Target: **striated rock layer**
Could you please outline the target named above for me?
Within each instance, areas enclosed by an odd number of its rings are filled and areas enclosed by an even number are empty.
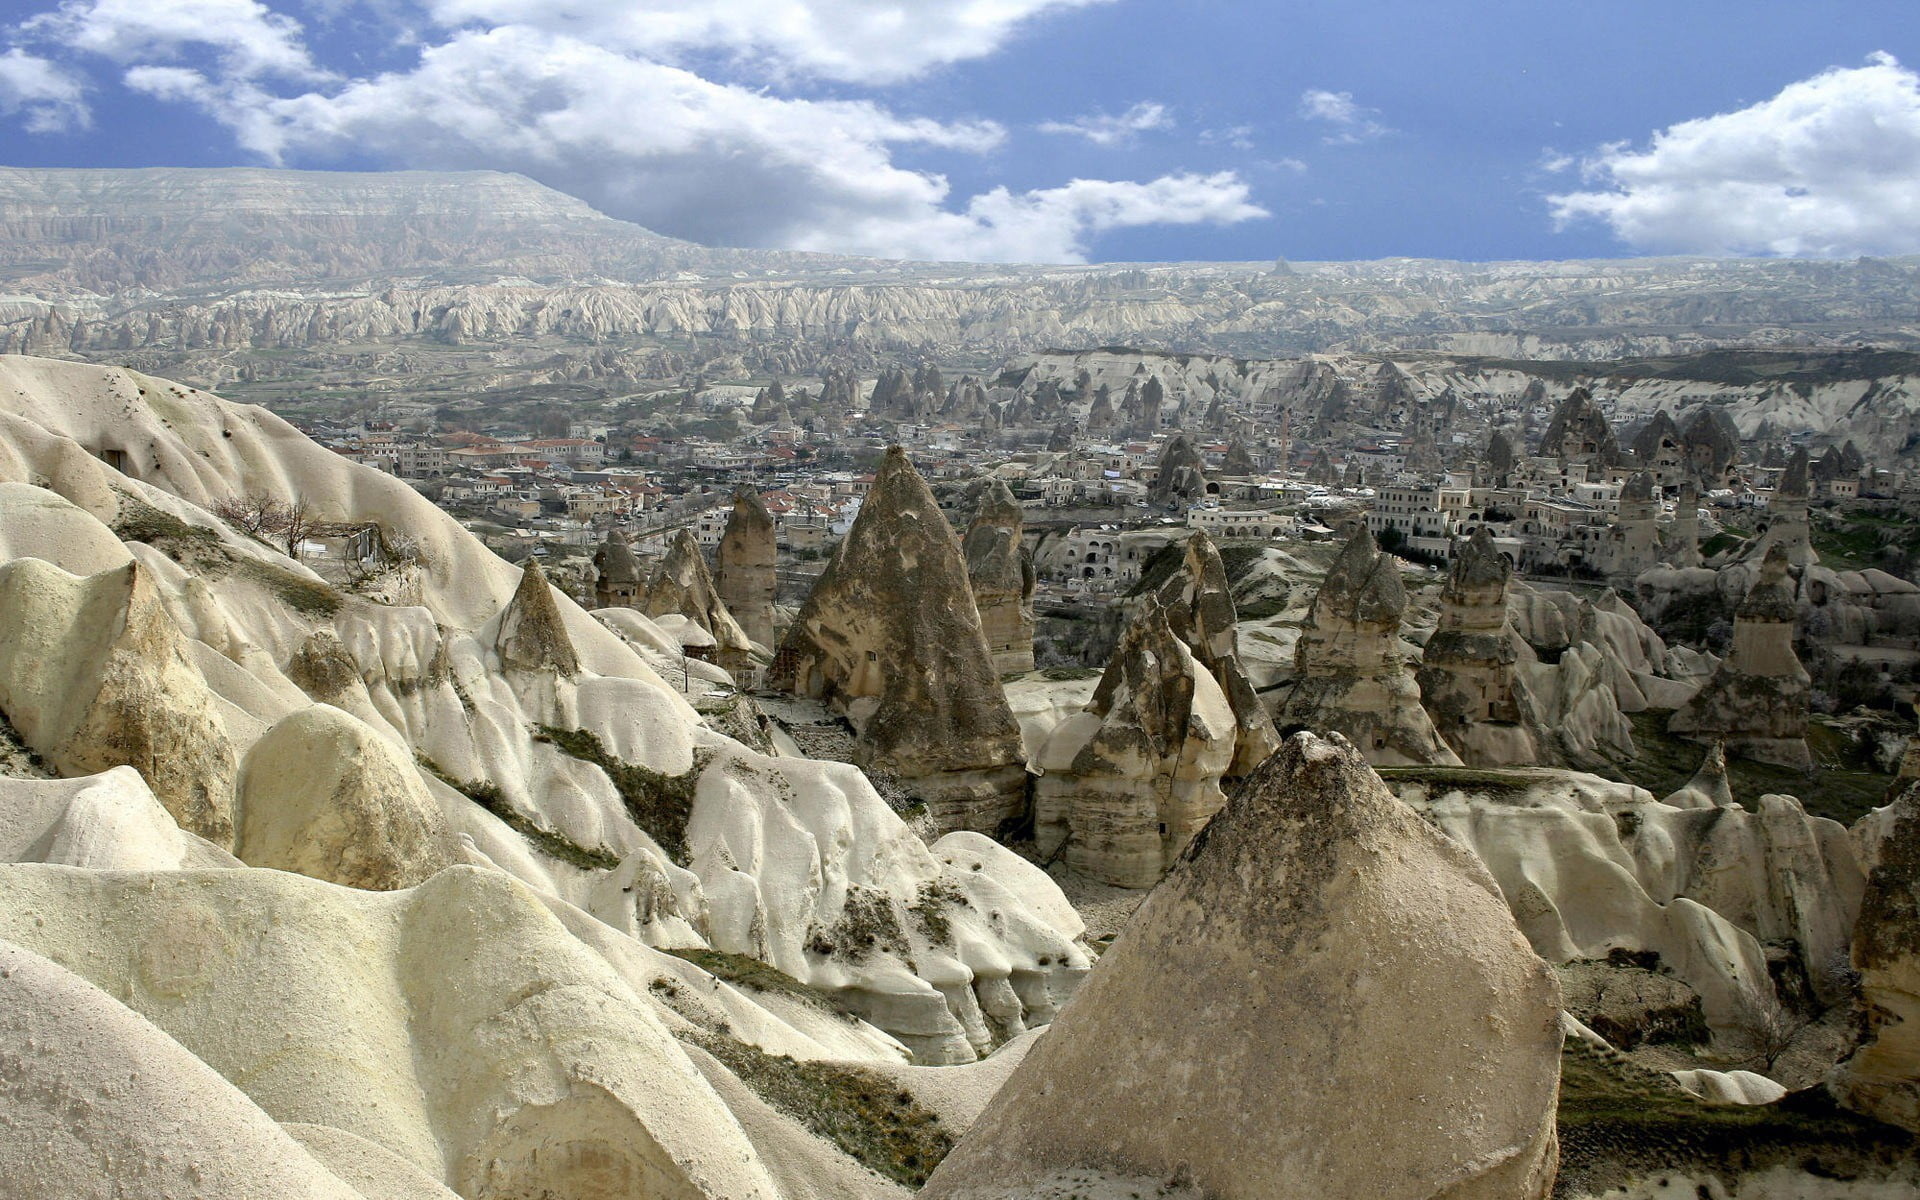
[[[1561,1044],[1559,985],[1521,937],[1492,879],[1471,854],[1395,800],[1346,739],[1297,734],[1244,784],[1143,906],[1073,1000],[927,1184],[928,1200],[986,1200],[1043,1195],[1076,1173],[1178,1184],[1218,1200],[1427,1199],[1541,1200],[1552,1186],[1556,1157],[1554,1112]]]
[[[731,512],[716,553],[713,575],[715,587],[722,602],[750,640],[771,652],[775,644],[774,608],[777,586],[777,547],[774,523],[757,490],[745,487],[736,491]]]
[[[768,675],[769,687],[826,700],[845,713],[856,729],[856,752],[863,766],[895,774],[926,801],[939,828],[993,832],[1024,808],[1026,781],[1020,734],[998,680],[958,546],[931,493],[900,447],[889,449],[858,516],[792,624]]]
[[[1408,601],[1395,558],[1378,551],[1368,530],[1359,529],[1343,549],[1322,582],[1296,647],[1296,682],[1275,710],[1275,721],[1282,730],[1304,729],[1341,733],[1377,765],[1459,764],[1460,760],[1435,729],[1420,701],[1419,685],[1407,666],[1398,634]]]
[[[983,491],[979,509],[963,537],[962,550],[982,625],[996,669],[1003,674],[1032,671],[1036,665],[1033,653],[1035,572],[1031,553],[1023,543],[1023,513],[1019,504],[1003,481],[991,480]]]
[[[1416,677],[1422,703],[1433,718],[1436,729],[1468,766],[1529,765],[1539,762],[1540,750],[1531,730],[1522,721],[1522,699],[1516,676],[1517,638],[1508,617],[1508,587],[1512,568],[1483,527],[1456,550],[1443,594],[1439,626],[1426,645]]]
[[[1866,850],[1870,870],[1851,947],[1851,962],[1860,975],[1859,1000],[1865,1023],[1861,1045],[1833,1074],[1830,1086],[1845,1105],[1883,1121],[1920,1134],[1920,794],[1910,785],[1894,803],[1868,816],[1857,829]]]

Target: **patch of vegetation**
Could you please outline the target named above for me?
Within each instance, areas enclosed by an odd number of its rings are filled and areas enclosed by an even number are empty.
[[[679,1035],[710,1054],[764,1100],[875,1173],[911,1188],[919,1188],[954,1145],[937,1114],[923,1107],[909,1091],[875,1071],[840,1064],[800,1061],[766,1052],[724,1034],[699,1031]]]
[[[1278,616],[1285,608],[1286,602],[1279,598],[1262,598],[1249,601],[1237,606],[1237,616],[1242,620],[1256,620]]]
[[[1103,674],[1103,670],[1088,667],[1056,666],[1042,669],[1039,673],[1043,679],[1056,682],[1077,681],[1100,678]]]
[[[1846,767],[1845,763],[1821,761],[1813,774],[1728,756],[1728,775],[1736,800],[1751,807],[1760,794],[1775,793],[1795,796],[1810,814],[1850,824],[1883,801],[1891,776]],[[1691,779],[1704,758],[1706,746],[1666,732],[1671,710],[1651,709],[1629,715],[1637,753],[1633,760],[1594,772],[1604,777],[1639,785],[1659,798],[1671,794]],[[1812,732],[1820,723],[1811,724],[1809,742],[1818,755],[1823,738]],[[1854,740],[1849,736],[1844,743],[1850,747]]]
[[[1680,1089],[1671,1078],[1639,1067],[1571,1038],[1563,1056],[1558,1111],[1561,1162],[1554,1195],[1598,1195],[1633,1179],[1672,1173],[1732,1175],[1779,1164],[1829,1178],[1852,1179],[1912,1155],[1914,1143],[1907,1133],[1843,1111],[1818,1086],[1794,1093],[1769,1106],[1703,1102]]]
[[[1708,643],[1710,630],[1716,623],[1730,623],[1734,616],[1734,605],[1716,589],[1696,592],[1684,592],[1674,596],[1661,612],[1657,622],[1657,631],[1667,641],[1678,641],[1697,648]]]
[[[513,807],[497,785],[485,780],[463,781],[453,777],[430,758],[416,754],[416,761],[425,770],[495,816],[538,849],[551,857],[584,870],[611,870],[619,866],[620,857],[603,847],[590,849],[577,844],[558,832],[544,828]]]
[[[800,981],[771,965],[748,956],[707,949],[668,949],[664,952],[694,964],[714,976],[731,984],[758,992],[791,998],[821,1011],[840,1016],[848,1015],[822,991]]]
[[[955,885],[944,879],[933,879],[922,884],[909,910],[920,930],[930,943],[936,946],[949,943],[952,934],[947,908],[953,905],[964,906],[967,902],[965,897]]]
[[[219,544],[218,534],[210,528],[193,525],[126,492],[119,492],[119,504],[112,530],[121,540],[153,545],[165,552],[169,543],[194,542]]]
[[[599,767],[612,782],[632,820],[677,864],[684,866],[689,862],[685,835],[699,778],[712,757],[711,751],[696,750],[690,770],[678,775],[670,775],[614,757],[591,731],[538,725],[533,734],[536,741],[552,744],[564,754]]]
[[[857,963],[876,951],[891,951],[904,958],[909,956],[910,949],[891,896],[882,890],[859,884],[850,884],[841,913],[831,926],[823,927],[816,925],[810,930],[807,949],[822,956],[840,956]]]
[[[1495,799],[1516,797],[1524,793],[1538,782],[1537,777],[1523,773],[1461,767],[1433,766],[1377,767],[1376,772],[1388,783],[1411,782],[1425,785],[1436,794],[1454,790],[1484,793]]]
[[[234,568],[243,576],[257,582],[295,610],[309,616],[333,616],[342,606],[346,599],[340,591],[323,582],[311,579],[271,563],[252,559],[237,559]]]

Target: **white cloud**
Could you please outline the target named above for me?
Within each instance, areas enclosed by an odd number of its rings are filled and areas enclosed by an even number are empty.
[[[1378,120],[1378,111],[1359,105],[1350,92],[1335,92],[1323,89],[1308,89],[1301,94],[1298,111],[1302,118],[1325,123],[1333,128],[1322,137],[1324,142],[1331,145],[1354,144],[1378,138],[1393,131]]]
[[[1254,149],[1256,144],[1254,140],[1255,126],[1243,124],[1223,128],[1202,130],[1198,135],[1198,142],[1208,145],[1223,144],[1237,150],[1250,151]]]
[[[1100,113],[1077,117],[1069,121],[1046,121],[1036,127],[1042,133],[1077,136],[1103,148],[1131,144],[1141,132],[1172,129],[1176,123],[1169,109],[1164,104],[1142,101],[1118,116]]]
[[[1602,147],[1582,161],[1583,176],[1594,188],[1549,197],[1558,227],[1589,219],[1603,222],[1627,245],[1655,252],[1837,256],[1920,253],[1920,77],[1886,54],[1875,54],[1863,68],[1835,69],[1787,86],[1774,97],[1741,110],[1682,122],[1655,134],[1644,151],[1620,143]]]
[[[20,25],[21,34],[75,52],[99,55],[123,64],[173,60],[190,50],[206,48],[218,54],[223,72],[242,78],[272,73],[293,78],[321,77],[302,42],[300,23],[253,0],[67,0],[58,9],[32,17]]]
[[[84,88],[80,79],[49,60],[13,48],[0,55],[0,116],[19,117],[28,133],[53,134],[86,127],[90,124],[90,113],[84,98]]]
[[[1142,182],[1076,179],[1061,187],[1014,193],[1003,187],[973,197],[963,212],[918,212],[899,217],[879,217],[843,231],[825,231],[800,243],[800,248],[847,251],[881,256],[1013,262],[1084,262],[1090,238],[1114,229],[1166,224],[1230,224],[1271,215],[1252,201],[1249,186],[1233,171],[1204,175],[1184,173]]]
[[[1059,188],[953,197],[944,175],[895,162],[901,148],[980,155],[1004,143],[1005,130],[995,122],[906,116],[870,99],[780,95],[773,89],[789,65],[836,71],[830,55],[793,29],[760,30],[717,77],[712,62],[678,62],[631,46],[644,39],[621,24],[628,10],[594,0],[436,0],[435,21],[470,20],[472,27],[405,26],[406,0],[369,0],[393,26],[425,30],[407,68],[349,78],[323,73],[308,56],[298,25],[246,0],[69,0],[60,10],[26,22],[22,29],[119,63],[126,86],[153,99],[200,108],[228,127],[239,146],[269,162],[312,166],[365,157],[414,168],[516,170],[651,228],[710,244],[800,248],[960,259],[1078,260],[1101,232],[1146,223],[1228,223],[1265,215],[1238,176],[1176,174],[1145,182],[1078,180]],[[850,55],[885,26],[908,31],[889,71],[989,48],[1016,20],[1074,0],[935,0],[909,8],[866,0],[722,0],[710,5],[644,0],[637,10],[664,17],[652,40],[681,47],[720,34],[689,32],[666,17],[709,26],[747,14],[809,13],[818,27],[861,34],[837,43]],[[1149,129],[1168,119],[1159,105],[1141,105],[1113,121]],[[782,38],[781,63],[751,59]],[[484,27],[488,14],[524,17],[523,22]],[[232,23],[202,21],[221,9],[236,17]]]
[[[1110,0],[677,0],[424,0],[434,19],[447,28],[521,26],[560,36],[573,36],[618,52],[670,59],[689,53],[716,51],[776,68],[842,81],[882,83],[904,80],[937,66],[985,56],[999,48],[1018,27],[1042,15]]]

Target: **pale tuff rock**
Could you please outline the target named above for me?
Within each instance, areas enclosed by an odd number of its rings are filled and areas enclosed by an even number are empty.
[[[411,763],[369,726],[337,708],[319,703],[281,719],[247,752],[239,775],[236,818],[236,854],[249,865],[291,871],[355,888],[390,890],[413,886],[459,858],[440,812]]]
[[[1668,728],[1674,732],[1724,740],[1729,754],[1790,767],[1809,768],[1812,760],[1805,739],[1811,678],[1794,654],[1793,635],[1797,612],[1787,568],[1788,554],[1783,546],[1769,549],[1758,578],[1736,612],[1731,652],[1702,690],[1670,719]]]
[[[1185,434],[1178,434],[1168,442],[1160,460],[1150,495],[1154,502],[1164,504],[1188,503],[1203,498],[1208,492],[1204,461]]]
[[[745,488],[735,491],[733,507],[715,555],[714,580],[719,597],[750,640],[771,652],[775,645],[774,605],[776,596],[777,545],[773,521],[757,489]]]
[[[0,545],[56,554],[67,571],[126,567],[130,553],[167,606],[212,712],[238,754],[283,719],[321,700],[354,715],[420,765],[416,775],[459,843],[464,861],[489,863],[553,901],[593,913],[585,926],[641,953],[636,940],[751,955],[898,1026],[926,1061],[970,1061],[1012,1030],[1046,1023],[1087,968],[1078,928],[1040,918],[999,861],[962,873],[942,864],[852,765],[758,755],[707,724],[663,673],[680,669],[680,644],[634,608],[604,609],[598,620],[544,585],[509,606],[526,573],[502,561],[403,482],[327,453],[269,414],[142,376],[65,363],[0,360],[0,477],[60,480],[69,502],[116,521],[127,495],[142,499],[134,517],[160,528],[200,529],[175,541],[233,568],[199,573],[152,544],[110,549],[102,517],[51,501],[26,504],[50,523],[0,524]],[[32,814],[0,822],[11,856],[118,870],[235,865],[238,860],[175,825],[128,769],[85,781],[0,780],[0,811]],[[325,611],[291,605],[310,576],[266,547],[228,535],[202,507],[233,494],[237,480],[246,491],[299,496],[346,521],[370,520],[423,541],[429,565],[419,607],[340,600]],[[810,1030],[768,1044],[825,1058],[905,1054],[884,1034],[831,1017],[770,1019],[750,1013],[729,1016],[735,1028]],[[0,654],[52,641],[86,647],[112,636],[111,620],[77,643],[68,628],[75,604],[58,603],[59,620],[13,627],[18,605],[0,604]],[[855,926],[884,907],[912,944],[811,953],[812,932]],[[192,502],[118,473],[74,439],[116,437],[130,427],[129,465],[198,499]],[[542,724],[597,743],[614,774],[543,739]],[[171,722],[204,710],[201,702],[172,686],[146,715]],[[635,816],[622,791],[646,799],[662,789],[693,809]],[[953,942],[928,945],[915,926],[921,912],[944,918]],[[717,666],[690,660],[694,687],[727,679]],[[42,647],[58,661],[84,669],[84,654]],[[23,484],[7,491],[24,503],[51,493]],[[0,563],[0,572],[46,572],[45,564]],[[0,687],[24,688],[30,680],[8,672]],[[576,661],[572,676],[548,665]]]
[[[1245,776],[1279,746],[1279,737],[1269,712],[1254,690],[1240,662],[1236,610],[1225,567],[1216,547],[1203,531],[1189,536],[1181,568],[1170,576],[1155,593],[1155,601],[1164,608],[1168,626],[1213,677],[1232,710],[1237,727],[1233,758],[1225,774],[1231,777]]]
[[[1833,1072],[1829,1085],[1845,1105],[1884,1121],[1920,1134],[1920,798],[1911,785],[1891,804],[1865,817],[1855,830],[1868,857],[1870,872],[1851,946],[1851,964],[1859,973],[1859,1004],[1864,1017],[1864,1035],[1855,1054]]]
[[[125,1196],[230,1198],[234,1200],[371,1200],[327,1170],[248,1097],[156,1026],[84,978],[50,960],[61,953],[50,948],[46,956],[0,940],[0,1130],[0,1174],[17,1200],[113,1200]]]
[[[1664,799],[1661,803],[1678,808],[1724,808],[1732,805],[1734,801],[1726,765],[1724,744],[1716,740],[1710,744],[1700,766],[1692,777],[1678,790]]]
[[[1540,1200],[1552,1185],[1556,1155],[1554,1112],[1561,1042],[1559,986],[1518,933],[1493,881],[1469,853],[1395,800],[1346,740],[1299,734],[1249,778],[1148,899],[1078,994],[930,1180],[928,1200],[996,1200],[1030,1196],[1064,1174],[1081,1171],[1179,1181],[1217,1200],[1281,1200],[1344,1196]]]
[[[638,607],[645,580],[643,569],[623,535],[617,530],[610,530],[602,545],[596,550],[593,560],[595,572],[595,606],[599,608]]]
[[[962,545],[968,576],[995,668],[1002,674],[1033,671],[1035,664],[1033,649],[1035,573],[1031,553],[1023,543],[1023,510],[1003,481],[990,480],[982,491],[979,510],[966,532]]]
[[[0,780],[0,862],[44,862],[94,870],[176,870],[240,865],[235,857],[202,838],[181,830],[135,769],[121,765],[103,773],[76,779]]]
[[[530,672],[550,672],[563,677],[577,676],[580,671],[580,662],[552,592],[537,559],[529,557],[524,566],[520,584],[499,619],[494,645],[502,665],[508,669]]]
[[[1782,1018],[1768,947],[1792,946],[1793,968],[1807,979],[1821,1004],[1845,1000],[1849,985],[1837,968],[1843,961],[1866,879],[1859,855],[1844,825],[1810,815],[1791,797],[1763,795],[1749,811],[1737,805],[1680,807],[1655,800],[1642,789],[1575,772],[1513,770],[1492,781],[1396,775],[1390,784],[1399,796],[1487,865],[1535,952],[1556,965],[1605,958],[1612,949],[1656,952],[1665,970],[1698,993],[1716,1045],[1738,1058],[1753,1053],[1757,1031]]]
[[[1151,598],[1131,620],[1087,710],[1059,725],[1040,752],[1034,801],[1037,850],[1047,858],[1061,852],[1074,870],[1115,886],[1150,888],[1226,800],[1219,783],[1233,763],[1237,729],[1233,710],[1216,680],[1169,627],[1167,610]]]
[[[722,601],[692,531],[684,528],[678,531],[647,586],[641,611],[653,619],[678,615],[709,637],[717,663],[740,680],[753,667],[751,640]]]
[[[770,687],[826,700],[847,713],[857,729],[856,752],[865,767],[894,773],[927,801],[938,827],[992,832],[1021,808],[1026,788],[1020,734],[999,684],[956,540],[923,480],[899,447],[889,449],[857,518],[789,629],[769,674]]]
[[[235,754],[204,677],[188,656],[186,645],[145,569],[135,562],[80,579],[36,558],[0,565],[0,611],[8,619],[0,631],[0,709],[26,742],[64,775],[90,774],[123,764],[137,768],[182,827],[223,847],[231,845]]]
[[[1508,588],[1512,567],[1483,527],[1465,542],[1457,544],[1442,598],[1442,611],[1438,628],[1427,642],[1416,678],[1422,702],[1450,747],[1470,766],[1531,765],[1540,760],[1533,731],[1523,724],[1522,702],[1516,678],[1517,638],[1508,619]]]
[[[463,1196],[554,1196],[598,1200],[624,1196],[772,1198],[779,1195],[757,1153],[646,1000],[647,967],[632,975],[575,936],[533,891],[498,872],[459,866],[405,892],[359,892],[281,872],[251,870],[90,875],[39,866],[0,867],[0,937],[68,963],[101,992],[126,996],[179,1045],[226,1076],[273,1120],[333,1126],[382,1146]],[[660,957],[629,942],[643,963]],[[194,1078],[185,1066],[161,1078]]]
[[[1398,635],[1408,600],[1395,558],[1379,552],[1364,526],[1352,536],[1324,578],[1295,649],[1296,682],[1275,709],[1275,724],[1284,731],[1303,729],[1341,733],[1376,765],[1460,764],[1420,704],[1419,687],[1406,662]]]

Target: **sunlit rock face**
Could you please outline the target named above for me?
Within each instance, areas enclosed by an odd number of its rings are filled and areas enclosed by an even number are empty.
[[[857,730],[856,751],[864,766],[893,774],[926,800],[939,827],[993,832],[1020,813],[1025,801],[1026,776],[1020,733],[999,683],[959,546],[936,502],[903,450],[890,448],[856,519],[789,629],[768,676],[770,687],[825,700],[846,714]]]
[[[773,521],[756,489],[744,488],[735,493],[732,511],[715,556],[714,581],[720,598],[750,640],[771,651],[775,644],[774,607],[776,592],[777,543]]]
[[[1860,975],[1859,996],[1864,1028],[1859,1048],[1829,1079],[1833,1091],[1848,1107],[1920,1134],[1920,794],[1911,783],[1892,804],[1869,815],[1855,828],[1866,854],[1869,873],[1859,919],[1853,930],[1851,962]]]
[[[1468,766],[1529,765],[1539,762],[1539,748],[1531,730],[1522,721],[1522,705],[1516,684],[1517,640],[1508,617],[1508,588],[1512,568],[1483,527],[1456,550],[1443,594],[1440,624],[1426,645],[1416,677],[1422,701],[1442,737]]]
[[[1275,708],[1274,721],[1282,731],[1301,729],[1341,733],[1376,765],[1460,764],[1460,759],[1435,729],[1420,701],[1420,690],[1400,643],[1399,632],[1408,601],[1395,558],[1381,553],[1363,527],[1354,534],[1324,578],[1296,647],[1296,683]]]
[[[1160,1182],[1225,1200],[1367,1196],[1420,1200],[1437,1195],[1536,1200],[1551,1190],[1556,1159],[1554,1112],[1561,1049],[1560,992],[1551,972],[1525,943],[1493,881],[1473,855],[1393,798],[1346,739],[1297,734],[1248,779],[1143,905],[1077,995],[930,1180],[924,1194],[937,1200],[992,1200],[1076,1194],[1062,1180]]]
[[[1805,740],[1811,680],[1792,648],[1797,609],[1787,570],[1789,554],[1784,546],[1769,548],[1758,578],[1736,611],[1732,646],[1727,657],[1701,691],[1670,718],[1669,727],[1674,732],[1722,740],[1730,754],[1791,767],[1808,768],[1812,759]]]

